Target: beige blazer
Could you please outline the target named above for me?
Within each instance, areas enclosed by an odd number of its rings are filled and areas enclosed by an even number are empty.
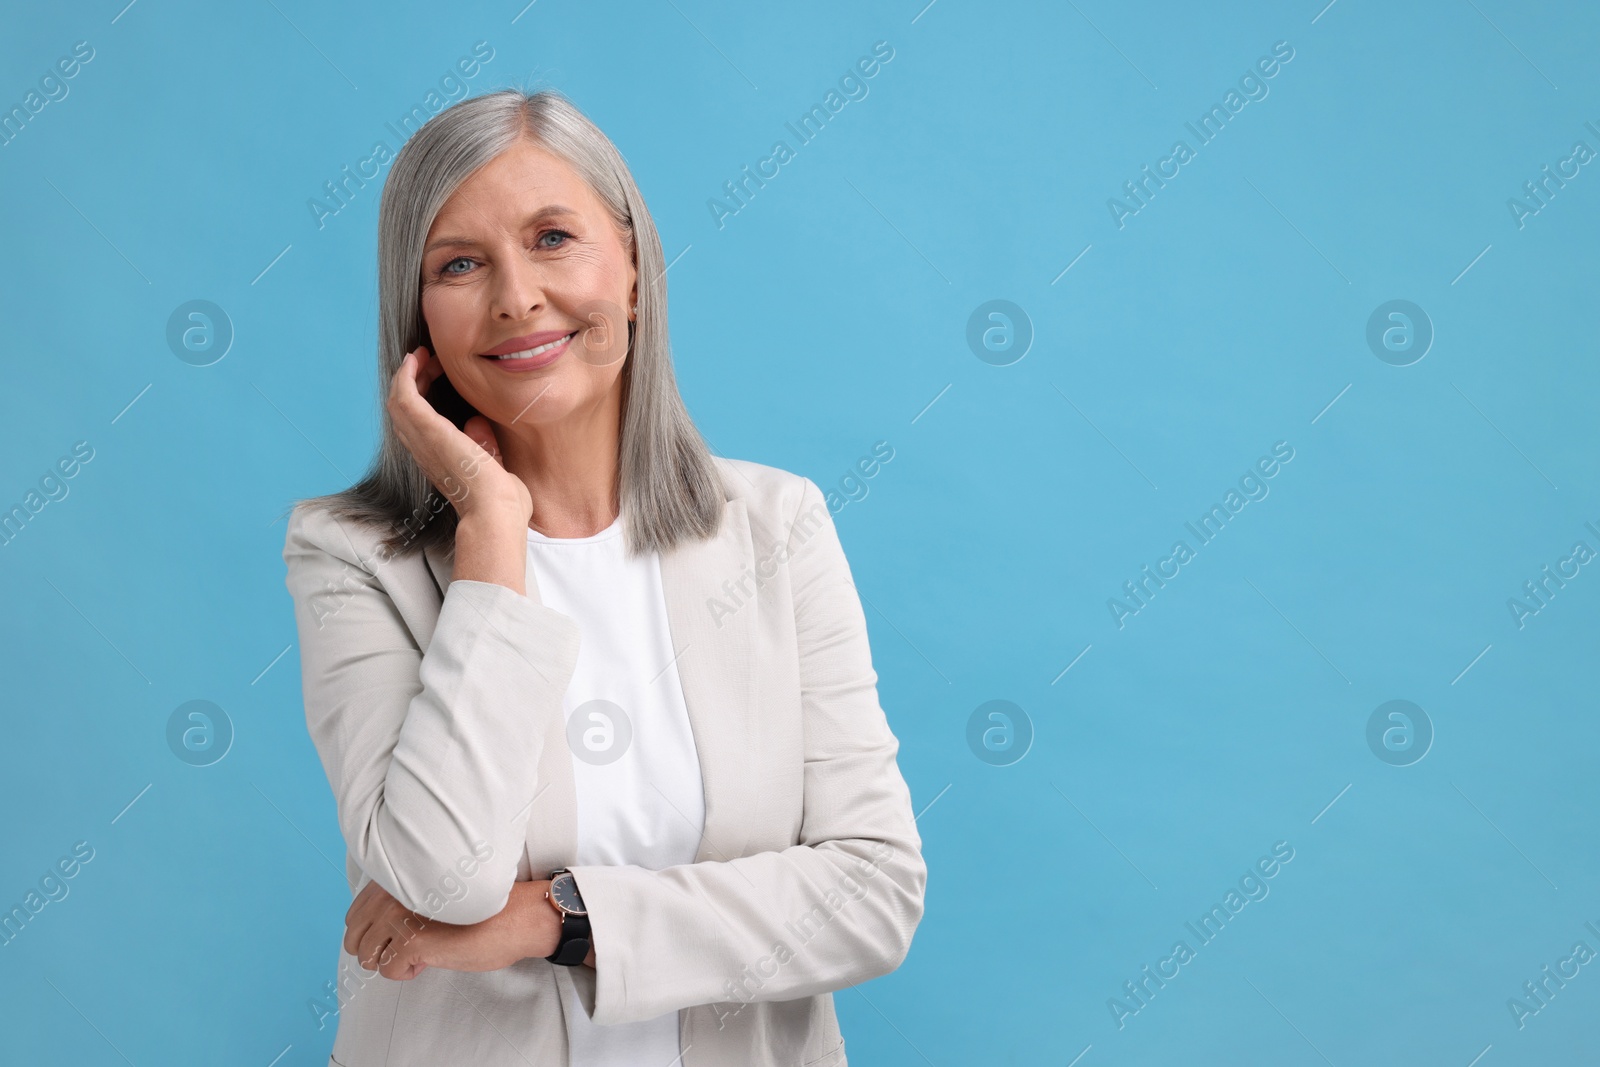
[[[923,912],[926,871],[907,786],[896,764],[898,745],[878,700],[864,614],[829,510],[812,480],[762,464],[717,458],[727,497],[719,534],[663,553],[660,566],[670,628],[703,780],[706,819],[696,862],[654,871],[636,866],[572,866],[592,922],[597,967],[561,967],[536,958],[485,974],[431,968],[403,983],[363,970],[340,948],[335,1066],[566,1065],[568,990],[596,1024],[614,1024],[678,1012],[684,1067],[830,1067],[847,1063],[831,992],[893,971],[905,957]],[[377,531],[302,503],[291,514],[283,556],[297,621],[307,724],[336,800],[352,895],[373,878],[409,909],[448,923],[479,923],[503,910],[514,881],[542,878],[576,858],[576,799],[562,706],[582,636],[576,621],[542,604],[530,569],[526,597],[498,584],[452,579],[448,549],[392,558],[379,553]]]

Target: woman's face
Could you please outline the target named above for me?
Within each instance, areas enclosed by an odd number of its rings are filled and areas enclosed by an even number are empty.
[[[554,424],[574,412],[591,410],[614,393],[628,347],[628,323],[636,296],[636,269],[608,210],[572,167],[561,158],[524,140],[467,178],[442,208],[427,234],[422,262],[421,305],[437,358],[457,391],[493,424]],[[510,360],[493,359],[489,354],[515,353]]]

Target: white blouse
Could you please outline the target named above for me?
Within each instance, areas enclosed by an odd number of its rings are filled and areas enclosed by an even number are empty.
[[[671,642],[657,552],[628,559],[621,516],[605,530],[585,538],[553,538],[529,529],[527,562],[542,603],[575,620],[582,631],[575,671],[563,699],[578,802],[576,865],[634,865],[654,869],[694,862],[704,824],[704,798],[698,758]],[[669,1067],[681,1056],[677,1011],[651,1019],[612,1026],[594,1024],[574,994],[567,1008],[572,1067]]]

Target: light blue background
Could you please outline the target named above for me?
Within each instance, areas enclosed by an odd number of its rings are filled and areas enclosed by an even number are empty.
[[[676,371],[690,408],[714,449],[837,484],[881,440],[895,455],[835,517],[867,609],[882,701],[898,737],[930,868],[926,916],[899,971],[836,998],[853,1064],[1550,1064],[1595,1055],[1600,963],[1590,964],[1520,1030],[1505,1003],[1600,924],[1600,861],[1593,831],[1600,566],[1588,565],[1519,630],[1506,601],[1600,526],[1595,344],[1600,165],[1588,165],[1519,229],[1506,202],[1600,125],[1599,16],[1581,3],[1530,10],[1503,0],[1208,5],[824,3],[787,8],[686,1],[596,4],[213,4],[115,0],[2,17],[0,103],[9,108],[79,39],[96,55],[0,154],[7,344],[0,507],[10,508],[80,439],[95,456],[0,554],[6,710],[0,905],[11,906],[79,839],[96,855],[0,955],[0,1061],[20,1063],[322,1065],[333,1038],[306,1006],[333,974],[347,895],[332,798],[305,728],[279,515],[287,502],[352,483],[375,449],[375,181],[319,230],[306,203],[371,145],[480,39],[495,55],[469,87],[557,86],[616,140],[651,205],[669,259]],[[1107,1004],[1279,840],[1296,852],[1256,901],[1119,1030]],[[1106,605],[1279,440],[1296,450],[1268,487],[1120,630]],[[894,59],[721,230],[706,204],[880,40]],[[1106,205],[1281,40],[1294,59],[1122,229]],[[192,698],[222,705],[237,733],[220,763],[188,767],[166,745],[167,716]],[[1391,767],[1367,748],[1367,717],[1391,698],[1424,707],[1437,734],[1421,762]],[[167,348],[168,315],[193,298],[219,303],[237,332],[226,358],[195,368]],[[1366,346],[1367,317],[1392,298],[1425,308],[1437,335],[1419,363],[1391,367]],[[967,747],[968,716],[993,698],[1018,703],[1036,734],[1020,762],[991,767]],[[1020,362],[991,366],[966,345],[968,316],[993,298],[1021,305],[1036,335]]]

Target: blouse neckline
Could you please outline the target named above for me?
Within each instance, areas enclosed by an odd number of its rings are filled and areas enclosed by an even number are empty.
[[[563,545],[578,545],[598,543],[608,541],[620,536],[623,530],[621,513],[604,529],[586,537],[570,538],[557,538],[546,535],[529,527],[527,532],[529,542],[540,544]]]

